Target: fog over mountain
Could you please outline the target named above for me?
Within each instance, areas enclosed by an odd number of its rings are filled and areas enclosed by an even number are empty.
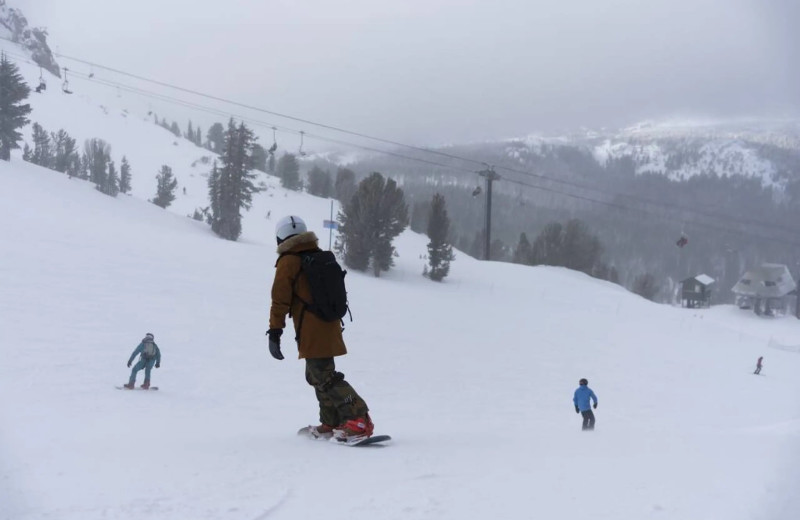
[[[796,66],[800,39],[790,25],[800,17],[796,3],[788,0],[656,0],[645,2],[625,0],[553,2],[543,1],[416,0],[390,5],[362,0],[289,2],[174,0],[169,2],[116,0],[16,0],[34,25],[47,26],[55,51],[290,114],[413,143],[432,144],[515,136],[537,131],[558,132],[583,127],[623,127],[643,119],[691,115],[718,117],[750,116],[795,117],[800,111],[800,74]]]

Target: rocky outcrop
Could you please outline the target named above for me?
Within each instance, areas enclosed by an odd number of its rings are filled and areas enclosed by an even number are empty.
[[[47,43],[47,29],[29,27],[27,19],[19,9],[8,7],[6,0],[0,0],[0,35],[18,44],[28,51],[35,62],[43,68],[60,78],[60,68],[52,52]]]

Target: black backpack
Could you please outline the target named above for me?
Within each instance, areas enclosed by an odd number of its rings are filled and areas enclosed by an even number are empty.
[[[347,272],[341,268],[333,253],[329,251],[311,251],[299,253],[289,253],[299,256],[301,260],[301,272],[305,274],[310,287],[312,302],[307,302],[301,299],[305,309],[311,312],[321,319],[328,322],[340,321],[349,311],[344,279]]]

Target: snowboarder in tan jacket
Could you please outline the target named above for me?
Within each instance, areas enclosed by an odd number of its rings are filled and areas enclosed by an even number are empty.
[[[301,253],[321,252],[316,234],[308,231],[306,225],[300,217],[288,216],[277,222],[276,233],[278,258],[271,293],[271,303],[269,320],[268,341],[270,354],[277,360],[284,359],[281,349],[281,336],[286,325],[286,315],[290,316],[293,321],[299,358],[305,360],[306,365],[305,374],[306,380],[314,389],[319,405],[320,424],[302,430],[317,438],[335,438],[343,440],[372,436],[374,426],[369,416],[367,404],[346,380],[343,373],[336,371],[334,358],[347,354],[340,321],[325,321],[309,310],[307,304],[313,304],[309,281],[301,269]]]

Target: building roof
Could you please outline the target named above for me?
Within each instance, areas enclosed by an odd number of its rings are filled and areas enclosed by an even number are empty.
[[[791,275],[787,266],[782,264],[762,264],[760,267],[747,271],[732,289],[735,294],[743,296],[748,296],[764,298],[779,298],[787,295],[795,289],[796,285],[794,280]]]
[[[694,277],[688,278],[682,281],[682,284],[688,281],[694,280],[705,286],[711,285],[716,281],[711,277],[705,274],[701,274]]]

